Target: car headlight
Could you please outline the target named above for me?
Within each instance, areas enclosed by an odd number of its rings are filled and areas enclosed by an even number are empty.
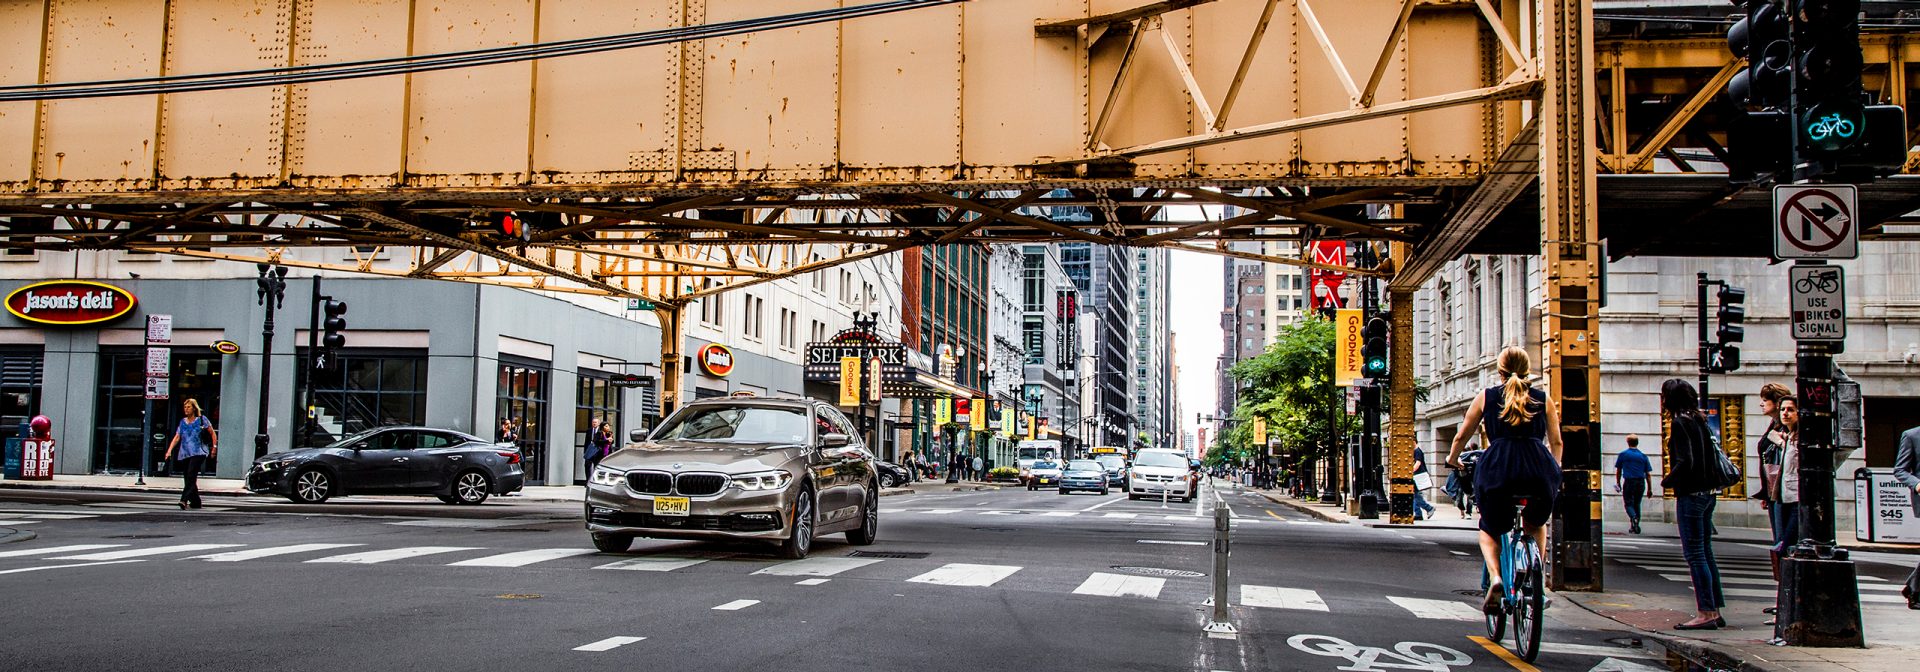
[[[590,477],[590,482],[595,485],[600,485],[609,486],[618,485],[625,479],[625,472],[603,467],[596,466]]]
[[[783,489],[792,481],[792,475],[788,472],[781,469],[772,471],[758,472],[733,476],[731,479],[734,486],[744,491],[771,491]]]
[[[268,460],[254,463],[255,468],[261,471],[272,471],[286,464],[289,460],[278,459],[274,460]]]

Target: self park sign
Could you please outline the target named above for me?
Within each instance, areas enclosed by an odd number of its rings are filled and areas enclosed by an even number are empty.
[[[126,290],[107,284],[77,280],[57,280],[33,284],[19,288],[7,296],[5,304],[8,312],[21,319],[44,324],[66,326],[95,324],[116,320],[132,312],[137,303],[135,296]]]

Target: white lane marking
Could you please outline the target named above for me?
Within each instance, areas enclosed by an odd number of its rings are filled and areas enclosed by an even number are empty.
[[[1688,567],[1681,565],[1633,565],[1638,568],[1655,572],[1686,572],[1690,571]],[[1720,568],[1719,573],[1723,575],[1738,575],[1772,577],[1771,571]]]
[[[305,561],[309,563],[373,564],[434,554],[485,549],[473,547],[420,546],[418,547],[407,547],[333,556]]]
[[[111,509],[122,508],[136,510],[117,511],[118,514],[143,513],[153,510],[169,510],[178,508],[179,504],[158,504],[125,502],[127,503],[120,503],[83,504],[83,506],[94,507],[100,507],[104,509]],[[232,510],[232,507],[204,507],[203,511],[223,511]],[[103,510],[97,513],[108,513]]]
[[[7,574],[58,569],[91,567],[96,566],[142,562],[145,560],[135,559],[62,565],[49,565],[23,568],[0,571],[0,574]]]
[[[964,509],[934,509],[923,512],[926,514],[931,515],[946,515],[962,511]]]
[[[1188,522],[1198,520],[1198,518],[1193,516],[1175,515],[1168,515],[1163,517],[1166,520]]]
[[[97,514],[74,514],[52,513],[11,512],[6,515],[13,516],[19,516],[30,519],[43,520],[65,520],[88,519],[101,517]]]
[[[1438,600],[1392,596],[1388,596],[1389,600],[1411,613],[1417,618],[1426,619],[1465,621],[1482,621],[1485,615],[1478,608],[1463,602],[1448,600]]]
[[[1089,512],[1108,505],[1125,500],[1120,497],[1116,496],[1109,499],[1082,509],[1080,511],[1085,512]]]
[[[1456,550],[1450,550],[1450,554],[1451,553],[1458,556],[1468,556],[1468,553]]]
[[[1075,594],[1117,597],[1139,597],[1156,600],[1165,583],[1165,578],[1139,577],[1108,573],[1094,572],[1074,590]]]
[[[796,576],[810,576],[829,577],[850,570],[881,562],[880,559],[838,557],[819,557],[799,560],[777,564],[754,572],[755,575]]]
[[[385,523],[390,525],[415,527],[475,529],[501,527],[529,524],[532,521],[520,520],[484,520],[462,519],[423,519],[392,522]]]
[[[261,548],[197,556],[189,558],[214,562],[235,562],[288,554],[361,546],[364,544],[350,543],[312,543],[277,547]]]
[[[1207,491],[1203,490],[1194,497],[1194,509],[1193,516],[1197,517],[1202,514],[1202,507],[1205,502]]]
[[[95,561],[112,560],[175,553],[181,553],[242,546],[244,544],[183,544],[178,545],[121,550],[51,558],[55,560],[76,560]]]
[[[995,510],[991,511],[985,511],[980,515],[997,515],[1001,516],[1010,515],[1015,515],[1023,513],[1019,511],[1001,510]]]
[[[1328,612],[1329,608],[1316,591],[1304,589],[1250,585],[1241,585],[1240,605],[1250,607],[1290,609]]]
[[[910,509],[894,508],[881,508],[879,512],[889,514],[899,514],[908,512]]]
[[[72,545],[9,551],[0,551],[0,558],[29,556],[103,549],[123,547],[127,544],[82,544],[80,545]]]
[[[1645,649],[1620,647],[1543,642],[1539,648],[1541,652],[1589,656],[1624,658],[1636,658],[1662,660],[1666,657]]]
[[[986,587],[990,586],[1022,569],[1018,566],[985,565],[979,564],[952,563],[907,580],[913,582],[941,585]]]
[[[819,578],[814,578],[797,581],[795,585],[814,586],[828,583],[831,579]]]
[[[1138,514],[1134,513],[1111,512],[1103,515],[1104,518],[1123,519],[1131,519],[1136,518]]]
[[[70,510],[54,509],[6,508],[0,510],[0,514],[15,516],[43,517],[52,514],[74,514],[78,517],[96,517],[104,515],[122,515],[147,513],[143,510],[137,511],[120,511],[93,509]],[[171,506],[164,508],[175,508]]]
[[[8,526],[29,525],[47,521],[29,520],[0,520],[0,526]]]
[[[451,563],[447,566],[492,567],[520,567],[546,561],[595,553],[595,549],[565,548],[549,548],[512,552]]]
[[[745,599],[740,599],[713,607],[712,610],[736,611],[761,603],[757,600]]]
[[[707,559],[678,557],[672,556],[642,556],[598,566],[593,569],[644,571],[665,572],[693,566],[707,562]]]
[[[587,652],[604,652],[625,645],[645,640],[645,637],[615,636],[577,647],[571,650]]]
[[[1303,525],[1316,526],[1326,524],[1321,521],[1297,520],[1285,520],[1286,523],[1294,525]]]
[[[1072,517],[1077,516],[1079,512],[1075,511],[1056,511],[1040,514],[1044,517]]]
[[[1154,540],[1144,539],[1142,540],[1137,540],[1137,543],[1150,544],[1172,545],[1195,546],[1204,546],[1208,542],[1194,541],[1160,540]]]

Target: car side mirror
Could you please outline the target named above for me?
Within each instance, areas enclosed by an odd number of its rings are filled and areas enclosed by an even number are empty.
[[[357,452],[365,449],[369,447],[367,442],[358,442],[351,447],[351,449]]]
[[[852,440],[849,435],[841,433],[829,433],[821,436],[819,444],[821,448],[825,449],[842,447],[850,445]]]
[[[637,443],[644,442],[650,434],[651,430],[650,428],[643,427],[630,430],[629,435],[630,442]]]

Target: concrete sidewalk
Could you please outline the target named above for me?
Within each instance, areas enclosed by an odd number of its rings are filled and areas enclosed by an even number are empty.
[[[1683,583],[1680,591],[1656,594],[1622,591],[1554,593],[1559,600],[1632,629],[1673,651],[1712,668],[1740,672],[1774,672],[1808,670],[1838,670],[1858,672],[1885,672],[1913,670],[1920,655],[1920,612],[1881,605],[1863,605],[1863,618],[1869,649],[1837,649],[1776,646],[1770,643],[1774,628],[1763,623],[1771,617],[1760,612],[1723,611],[1730,627],[1715,631],[1674,631],[1671,626],[1693,617],[1694,602],[1691,592]],[[1358,520],[1347,514],[1344,508],[1297,500],[1275,491],[1247,490],[1274,502],[1329,522],[1386,527],[1437,529],[1473,529],[1473,519],[1458,520],[1456,510],[1442,509],[1438,517],[1410,525],[1395,525],[1384,521]],[[1884,562],[1898,554],[1920,553],[1920,547],[1849,542],[1842,544],[1854,552],[1857,560],[1872,554]],[[1769,543],[1771,534],[1767,529],[1719,527],[1714,538],[1719,543]],[[1642,523],[1643,537],[1678,539],[1677,528],[1674,524]]]

